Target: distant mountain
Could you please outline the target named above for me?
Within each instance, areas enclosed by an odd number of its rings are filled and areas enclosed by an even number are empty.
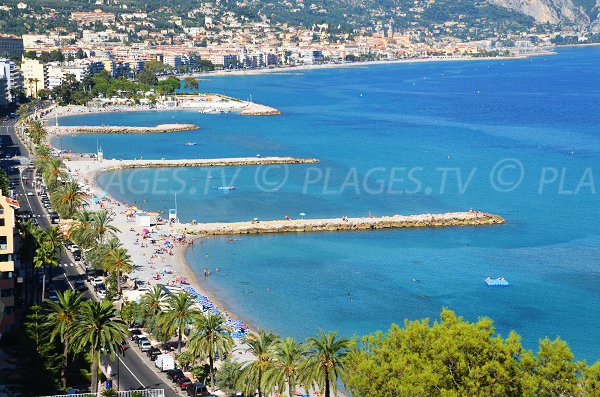
[[[600,32],[600,19],[598,18],[600,9],[600,0],[489,0],[494,4],[520,12],[533,17],[537,22],[544,23],[573,25],[579,28],[590,28],[596,32]]]

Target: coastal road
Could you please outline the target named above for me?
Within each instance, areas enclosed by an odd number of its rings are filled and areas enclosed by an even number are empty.
[[[11,182],[15,185],[14,196],[19,202],[22,211],[31,211],[32,219],[36,220],[43,229],[51,226],[50,218],[37,193],[32,184],[35,177],[33,168],[29,168],[29,152],[16,136],[15,126],[16,120],[10,120],[0,124],[0,146],[2,153],[0,161],[0,167],[8,171]],[[141,388],[154,389],[164,389],[166,397],[175,397],[179,396],[172,387],[161,379],[144,361],[143,356],[138,355],[139,351],[132,351],[138,347],[131,345],[124,355],[120,355],[111,360],[107,357],[103,358],[103,363],[110,363],[114,377],[118,384],[119,390],[132,390]],[[51,282],[51,288],[62,291],[74,288],[75,280],[85,280],[85,271],[82,265],[74,261],[72,257],[65,251],[60,256],[60,267],[52,269]],[[88,288],[82,294],[88,299],[97,299],[96,295]],[[29,285],[33,285],[33,280],[28,280]],[[27,178],[27,183],[24,182],[23,177]],[[38,285],[36,292],[40,290]]]

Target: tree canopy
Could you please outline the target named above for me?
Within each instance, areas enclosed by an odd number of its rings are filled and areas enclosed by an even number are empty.
[[[347,374],[347,384],[354,397],[429,396],[597,396],[600,375],[598,363],[589,368],[584,362],[576,362],[566,343],[559,339],[553,340],[545,339],[541,341],[537,355],[521,346],[519,335],[513,332],[506,338],[496,335],[491,319],[483,318],[474,323],[467,322],[450,310],[443,310],[439,321],[430,326],[428,319],[417,321],[405,321],[404,329],[394,324],[387,333],[379,332],[354,340],[352,350],[345,359],[344,364]]]

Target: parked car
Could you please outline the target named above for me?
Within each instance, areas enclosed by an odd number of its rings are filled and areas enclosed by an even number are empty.
[[[173,370],[168,370],[166,371],[167,377],[168,379],[173,380],[173,377],[179,375],[183,376],[183,372],[179,369],[171,369]]]
[[[192,384],[191,380],[187,377],[186,378],[185,376],[178,379],[177,379],[176,383],[180,388],[182,390],[186,389],[188,386]]]
[[[152,346],[146,353],[152,362],[156,360],[158,356],[162,354],[162,352],[159,348]]]
[[[140,348],[142,352],[146,352],[152,348],[151,342],[147,339],[141,343],[140,344]]]
[[[91,284],[96,288],[100,287],[104,285],[104,281],[102,278],[98,277],[91,279]]]
[[[134,341],[140,336],[144,333],[139,329],[137,328],[136,328],[129,329],[129,331],[131,336],[131,340]]]
[[[177,373],[171,377],[171,380],[175,383],[177,383],[177,380],[181,378],[184,378],[185,376],[182,371],[181,373]]]
[[[187,391],[188,396],[193,397],[207,396],[209,393],[207,387],[202,383],[195,383],[188,386],[186,391]]]
[[[74,287],[77,291],[82,292],[86,290],[87,288],[83,280],[76,280],[74,283]]]

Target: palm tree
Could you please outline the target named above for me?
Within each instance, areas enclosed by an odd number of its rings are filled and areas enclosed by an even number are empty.
[[[44,239],[49,242],[55,251],[63,246],[65,240],[61,230],[58,226],[54,226],[49,228],[44,231]]]
[[[119,315],[120,317],[128,326],[135,322],[141,316],[142,312],[141,304],[137,302],[125,302],[121,308]]]
[[[96,241],[92,232],[93,226],[93,211],[83,210],[78,212],[74,216],[74,222],[72,222],[69,232],[71,239],[84,249],[88,249],[93,247],[96,245]]]
[[[194,298],[188,292],[181,292],[177,294],[170,294],[165,301],[166,306],[158,318],[159,325],[169,334],[176,332],[178,337],[178,353],[181,353],[182,339],[184,328],[189,324],[197,317],[201,315],[201,311],[196,307]]]
[[[38,83],[41,81],[37,78],[34,78],[32,79],[34,84],[35,84],[35,95],[32,96],[37,97],[38,87]]]
[[[20,233],[21,247],[20,251],[21,257],[21,261],[25,266],[27,280],[31,280],[31,275],[33,271],[33,259],[35,255],[35,251],[37,244],[37,227],[33,224],[31,220],[27,220],[20,223]],[[33,292],[32,283],[24,283],[27,289],[26,298],[27,303],[33,301]]]
[[[53,200],[59,213],[68,218],[73,216],[83,205],[85,196],[79,184],[76,180],[71,179],[62,185],[52,194]]]
[[[67,387],[66,380],[66,369],[68,361],[68,354],[70,350],[69,340],[69,336],[68,332],[75,322],[82,300],[82,296],[76,292],[68,290],[63,293],[57,291],[58,302],[48,301],[50,312],[47,317],[47,322],[51,329],[51,341],[54,341],[58,336],[63,344],[63,359],[61,372],[62,386],[64,390]]]
[[[151,291],[143,295],[141,299],[141,305],[143,310],[146,314],[148,316],[154,317],[158,315],[164,307],[165,303],[166,294],[162,286],[156,284]]]
[[[116,275],[117,283],[117,294],[120,298],[121,294],[121,282],[122,274],[131,272],[134,268],[134,266],[130,256],[125,248],[117,248],[113,249],[110,249],[104,261],[104,268],[108,273],[112,273]]]
[[[35,145],[40,145],[46,138],[48,134],[46,130],[43,126],[41,122],[37,121],[35,121],[30,125],[29,134],[32,140]]]
[[[38,145],[35,150],[36,156],[46,160],[50,157],[50,154],[51,152],[49,147],[45,145]]]
[[[337,395],[337,384],[338,380],[345,381],[345,372],[342,364],[342,360],[348,352],[349,346],[349,339],[344,337],[338,337],[336,332],[331,332],[326,334],[322,329],[316,336],[307,339],[310,347],[308,354],[309,358],[306,364],[309,379],[313,380],[318,385],[319,389],[325,391],[324,397],[330,397],[333,390],[333,396]]]
[[[64,166],[61,160],[55,157],[51,157],[48,159],[38,163],[38,165],[42,171],[42,176],[49,190],[53,190],[58,186],[59,180],[64,180],[68,176],[64,170]]]
[[[188,342],[188,349],[196,356],[203,356],[208,357],[213,391],[216,385],[216,380],[214,374],[214,363],[216,355],[223,356],[231,352],[233,345],[233,341],[226,329],[223,317],[219,315],[214,315],[209,312],[206,316],[202,315],[198,316],[197,321],[195,325],[193,334]]]
[[[301,379],[307,352],[307,346],[303,343],[297,342],[292,338],[286,338],[277,343],[274,348],[275,358],[274,367],[267,373],[267,384],[277,387],[279,393],[288,388],[289,397],[294,397],[295,390]]]
[[[93,393],[97,392],[98,380],[98,370],[101,350],[105,350],[113,357],[117,346],[124,341],[128,332],[126,324],[122,320],[117,318],[113,318],[113,307],[112,302],[106,300],[101,302],[91,301],[86,301],[82,303],[76,320],[69,332],[69,339],[75,343],[77,348],[89,348],[91,357],[91,383],[90,388]]]
[[[102,244],[104,243],[107,236],[115,236],[120,230],[111,224],[113,220],[112,216],[106,210],[102,210],[97,212],[92,213],[91,220],[91,230],[95,239],[97,243]]]
[[[42,273],[43,275],[42,282],[41,301],[44,301],[45,294],[46,274],[46,270],[52,267],[58,266],[59,262],[58,258],[56,257],[54,245],[51,242],[42,240],[37,249],[33,260],[35,268],[42,268]]]
[[[259,330],[257,337],[248,342],[249,346],[247,350],[255,359],[243,368],[240,379],[244,385],[246,394],[253,394],[257,389],[258,393],[258,397],[262,397],[266,379],[265,375],[273,368],[275,356],[275,346],[278,342],[279,338],[276,334],[270,332]]]

